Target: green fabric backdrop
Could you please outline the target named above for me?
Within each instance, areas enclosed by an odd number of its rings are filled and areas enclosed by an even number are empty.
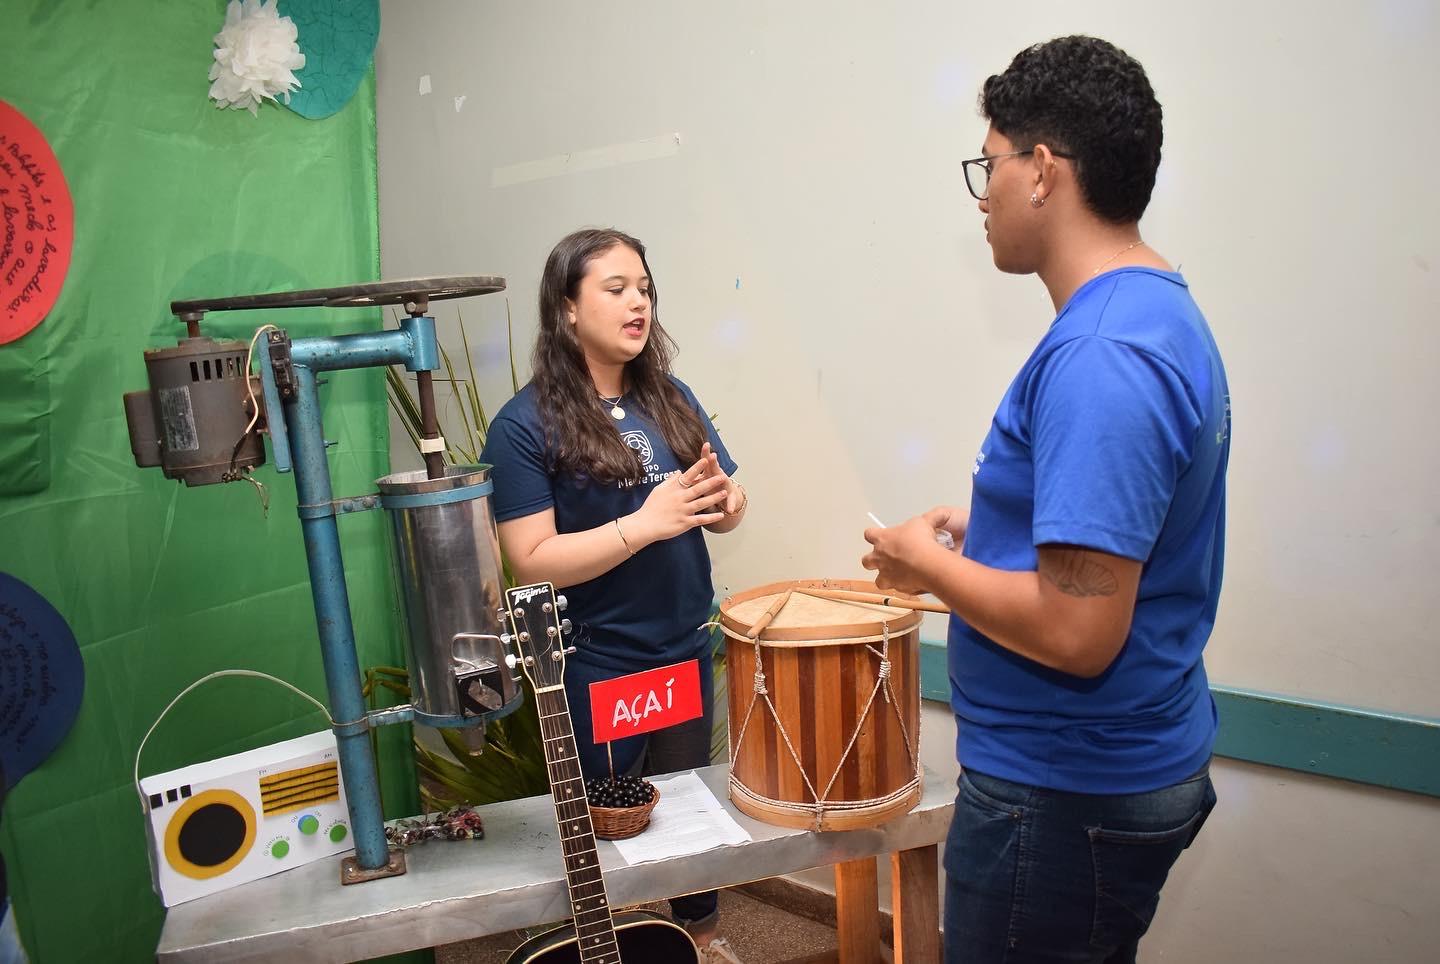
[[[292,481],[267,465],[257,473],[273,497],[268,519],[250,485],[187,488],[133,465],[121,404],[121,392],[145,388],[142,349],[173,344],[184,331],[166,311],[169,300],[351,283],[377,277],[378,259],[373,72],[343,111],[318,123],[269,105],[258,114],[218,110],[206,99],[212,37],[224,20],[222,0],[138,4],[10,0],[0,23],[0,94],[45,132],[63,167],[75,202],[76,237],[73,261],[59,303],[40,327],[0,352],[0,514],[0,568],[33,585],[67,618],[83,650],[87,676],[82,713],[64,745],[6,799],[0,835],[21,932],[35,961],[152,961],[164,912],[151,892],[141,811],[130,781],[135,746],[165,704],[189,682],[217,668],[254,668],[285,678],[323,699],[325,691]],[[275,685],[224,678],[182,700],[151,740],[141,774],[157,772],[324,728],[319,712]],[[322,393],[336,495],[362,495],[388,467],[383,375],[377,371],[334,373]],[[381,514],[367,511],[339,520],[362,665],[400,662]],[[222,313],[208,322],[208,334],[247,338],[262,321],[282,324],[295,336],[378,328],[378,311]],[[386,727],[379,736],[387,818],[418,810],[406,727]]]

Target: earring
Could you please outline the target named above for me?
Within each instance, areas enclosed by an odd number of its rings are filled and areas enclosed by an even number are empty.
[[[1046,199],[1038,197],[1038,193],[1032,193],[1029,202],[1032,207],[1037,209],[1041,207],[1045,204]]]

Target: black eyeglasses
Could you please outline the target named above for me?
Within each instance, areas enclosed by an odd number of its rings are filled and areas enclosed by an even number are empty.
[[[1029,149],[1015,151],[1003,154],[979,157],[962,161],[967,188],[975,199],[982,201],[988,199],[988,189],[990,178],[993,172],[993,162],[998,159],[1033,154],[1035,147]],[[1053,156],[1074,161],[1074,155],[1051,150]]]

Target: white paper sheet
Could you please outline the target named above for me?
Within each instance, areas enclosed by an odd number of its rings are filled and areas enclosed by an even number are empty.
[[[662,797],[652,813],[650,823],[642,833],[635,837],[613,843],[627,863],[634,864],[699,853],[721,846],[731,846],[751,841],[751,837],[725,810],[706,784],[693,771],[664,781],[654,781]]]

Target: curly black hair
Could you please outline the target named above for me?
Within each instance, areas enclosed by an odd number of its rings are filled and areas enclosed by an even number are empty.
[[[980,113],[1021,150],[1041,143],[1075,158],[1077,176],[1084,199],[1100,218],[1120,224],[1138,221],[1149,204],[1161,155],[1163,113],[1142,66],[1125,52],[1101,39],[1079,35],[1059,38],[1020,51],[1003,73],[988,77],[979,96]]]

